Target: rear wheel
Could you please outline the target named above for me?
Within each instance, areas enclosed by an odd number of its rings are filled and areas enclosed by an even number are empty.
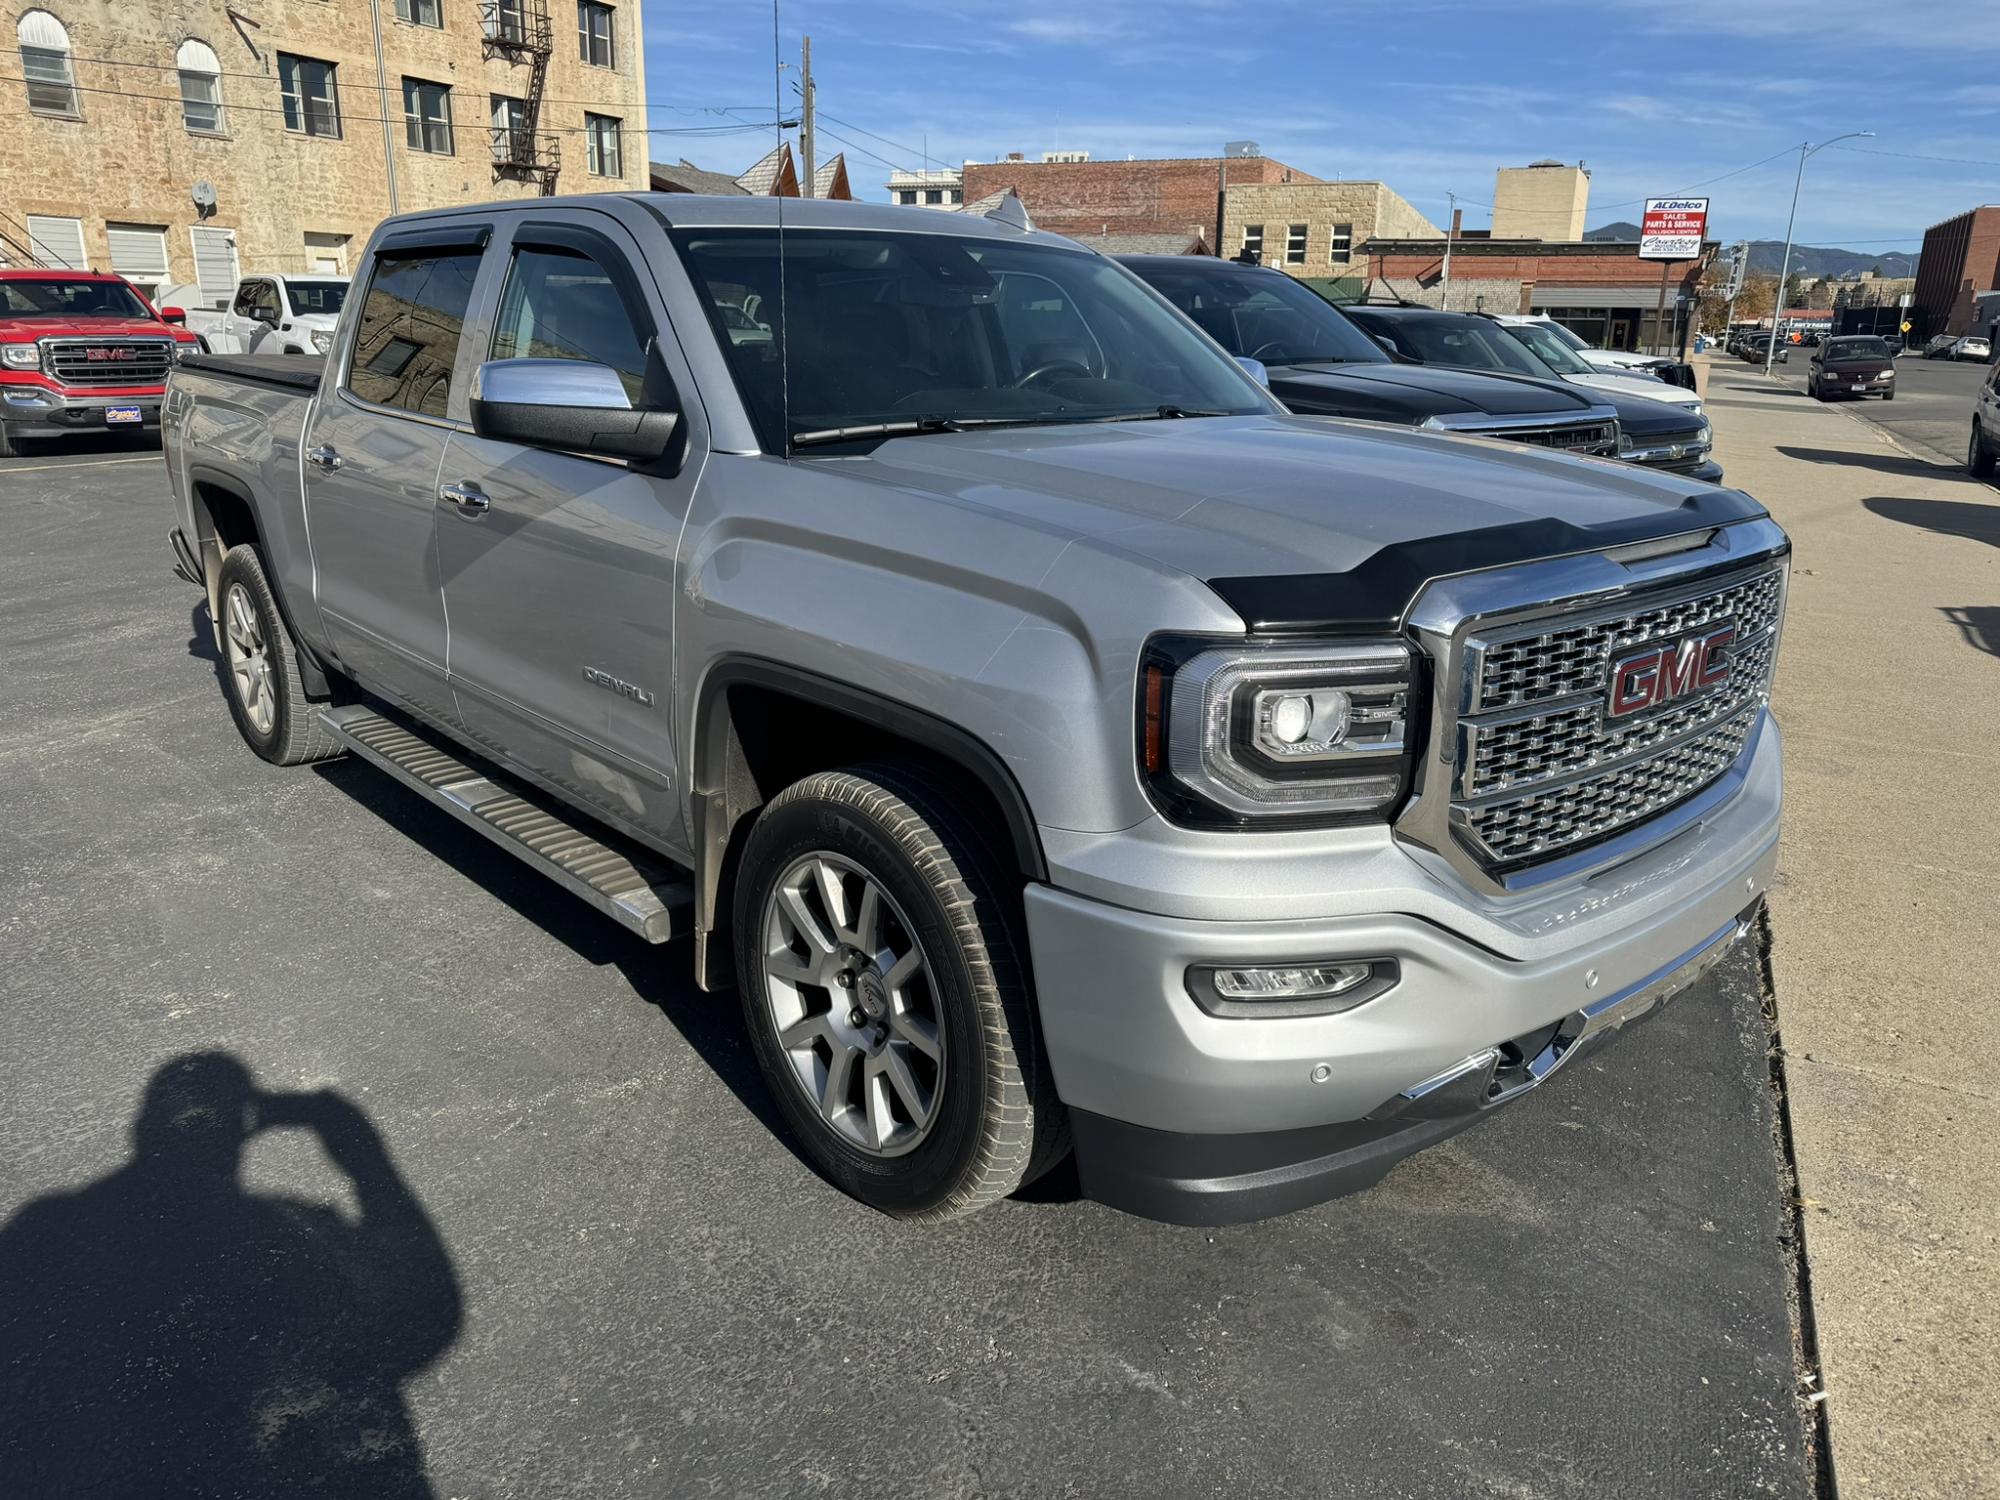
[[[261,757],[277,765],[292,765],[331,758],[343,753],[341,743],[320,724],[316,710],[305,696],[297,647],[278,608],[256,547],[248,543],[231,548],[223,560],[218,581],[225,693],[238,728],[247,744]]]
[[[1996,466],[1996,455],[1987,447],[1980,423],[1975,420],[1973,424],[1968,448],[1967,471],[1972,477],[1984,479],[1992,477]]]
[[[1013,878],[944,778],[919,765],[895,763],[813,774],[767,804],[746,843],[737,883],[733,926],[744,1017],[763,1073],[807,1158],[838,1187],[885,1213],[935,1222],[970,1212],[1009,1194],[1058,1158],[1066,1143],[1066,1121],[1048,1075],[1017,937]]]

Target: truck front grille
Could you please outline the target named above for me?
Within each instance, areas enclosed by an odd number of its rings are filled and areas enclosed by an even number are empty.
[[[1614,422],[1584,421],[1569,423],[1552,423],[1546,426],[1499,426],[1484,428],[1474,424],[1452,430],[1559,450],[1598,455],[1616,454],[1619,430]]]
[[[1579,849],[1644,821],[1708,787],[1740,758],[1768,698],[1783,607],[1783,566],[1767,565],[1756,572],[1598,610],[1476,633],[1467,644],[1453,783],[1452,820],[1477,859],[1492,870],[1512,869]],[[1691,683],[1665,701],[1625,716],[1610,713],[1615,663],[1726,628],[1735,632],[1721,652],[1728,673],[1705,688]]]
[[[130,339],[58,339],[42,341],[44,368],[54,380],[67,387],[121,387],[163,385],[172,363],[171,339],[134,338]]]

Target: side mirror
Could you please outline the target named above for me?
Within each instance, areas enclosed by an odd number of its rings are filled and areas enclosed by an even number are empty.
[[[469,407],[474,430],[480,437],[530,446],[652,463],[667,455],[681,425],[678,404],[663,371],[655,374],[658,355],[649,356],[644,406],[633,408],[619,375],[608,366],[592,362],[556,359],[524,358],[484,362],[476,372]]]
[[[157,309],[161,321],[167,324],[184,326],[186,322],[186,313],[183,308],[176,306],[168,306]]]
[[[1242,369],[1266,389],[1270,387],[1270,382],[1267,368],[1263,362],[1248,356],[1236,356],[1236,361]]]

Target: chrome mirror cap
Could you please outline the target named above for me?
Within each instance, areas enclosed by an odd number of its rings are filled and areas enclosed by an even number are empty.
[[[1270,387],[1270,382],[1267,368],[1262,361],[1246,356],[1237,356],[1236,361],[1240,367],[1266,389]]]
[[[475,372],[472,400],[505,405],[554,406],[585,409],[623,411],[633,409],[620,376],[607,365],[587,361],[535,358],[518,358],[483,362]]]

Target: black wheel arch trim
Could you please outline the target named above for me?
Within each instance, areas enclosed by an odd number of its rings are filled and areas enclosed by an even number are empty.
[[[1345,572],[1209,578],[1206,584],[1255,631],[1395,631],[1422,586],[1435,578],[1604,549],[1764,517],[1767,510],[1741,491],[1706,486],[1688,493],[1679,504],[1585,527],[1555,518],[1540,518],[1384,546]]]
[[[265,567],[266,580],[295,648],[304,690],[309,701],[324,701],[332,698],[332,684],[325,667],[302,634],[275,568]],[[256,541],[262,549],[262,523],[256,500],[239,478],[199,463],[190,464],[186,479],[194,505],[206,511],[198,491],[204,486],[230,494],[244,505],[257,529]],[[215,539],[213,532],[204,539],[197,528],[195,560],[202,568],[204,590],[208,595],[212,617],[217,601],[200,555],[202,544]]]

